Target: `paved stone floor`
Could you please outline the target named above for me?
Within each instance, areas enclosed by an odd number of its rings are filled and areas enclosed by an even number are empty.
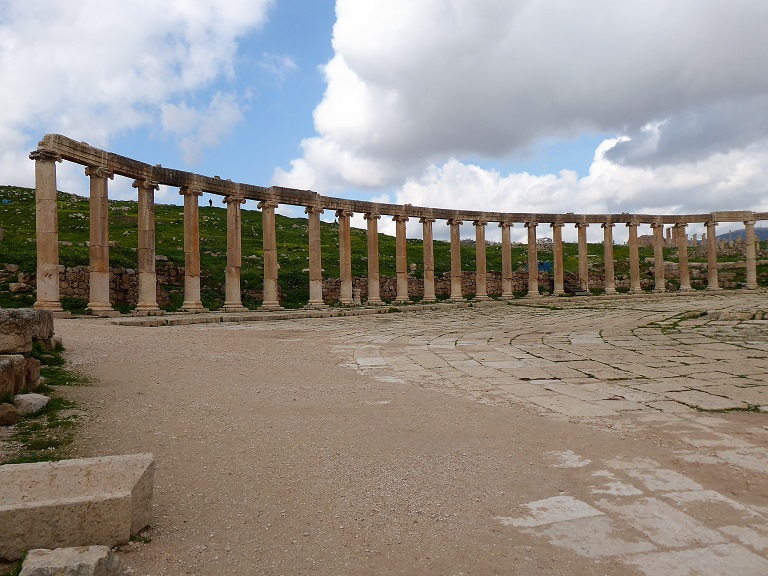
[[[587,496],[578,498],[562,492],[540,500],[523,503],[498,520],[504,527],[532,534],[587,557],[617,557],[646,574],[768,574],[768,508],[763,501],[747,505],[717,490],[708,489],[692,478],[704,468],[715,467],[727,474],[758,473],[755,489],[765,496],[768,456],[768,348],[768,320],[712,320],[720,316],[745,317],[768,307],[764,292],[753,294],[642,299],[618,302],[564,301],[551,306],[530,304],[457,310],[447,314],[430,312],[370,318],[333,327],[333,349],[345,366],[386,382],[398,381],[491,405],[510,405],[542,415],[627,434],[649,435],[669,446],[686,473],[664,468],[654,460],[616,454],[594,462],[569,449],[547,453],[553,468],[573,468]]]

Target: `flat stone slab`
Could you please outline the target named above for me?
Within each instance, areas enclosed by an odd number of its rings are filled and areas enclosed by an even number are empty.
[[[746,403],[696,390],[673,392],[668,392],[664,395],[672,399],[703,410],[719,410],[744,409],[748,407]]]
[[[101,545],[110,547],[128,542],[131,536],[151,523],[154,469],[153,454],[136,454],[29,464],[0,465],[0,558],[15,560],[20,558],[25,550],[40,548],[54,549],[63,547]]]
[[[41,410],[50,402],[50,398],[44,395],[35,393],[29,393],[27,394],[19,394],[14,397],[13,404],[21,415],[33,414]]]
[[[20,576],[122,576],[123,572],[121,560],[106,546],[84,546],[80,547],[58,548],[54,550],[42,549],[35,549],[30,551],[23,564]]]

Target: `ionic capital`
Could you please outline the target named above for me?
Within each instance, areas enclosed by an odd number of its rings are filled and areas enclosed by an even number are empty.
[[[350,210],[337,210],[335,214],[339,218],[343,217],[347,217],[348,218],[354,215],[354,212]]]
[[[477,221],[473,221],[473,225],[477,227],[478,226],[486,226],[488,222],[484,220],[475,220]]]
[[[554,229],[555,228],[561,228],[565,225],[564,224],[563,222],[554,222],[549,225]]]
[[[651,229],[655,229],[660,228],[663,230],[664,226],[664,224],[660,222],[654,222],[650,224]]]
[[[203,195],[202,189],[195,187],[188,186],[184,186],[179,189],[179,194],[185,196],[194,196],[198,197]]]
[[[614,223],[610,222],[603,222],[605,223],[601,223],[601,228],[605,229],[606,228],[612,228],[616,225]]]
[[[588,227],[589,227],[589,223],[584,222],[580,222],[575,224],[575,228],[580,229],[584,229]]]
[[[132,186],[133,188],[149,190],[159,190],[159,183],[149,180],[137,179],[133,181]]]
[[[246,200],[243,196],[233,194],[231,195],[227,195],[222,199],[222,203],[227,205],[234,204],[245,204]]]
[[[688,223],[683,222],[679,222],[674,224],[674,228],[678,229],[682,229],[684,230],[688,225]]]
[[[503,221],[498,223],[498,227],[502,228],[502,229],[506,228],[510,228],[514,227],[514,223],[510,222]]]
[[[459,226],[463,224],[463,221],[458,219],[448,219],[446,223],[450,226]]]
[[[744,226],[755,225],[756,221],[754,220],[747,220],[743,222],[746,225]]]
[[[323,214],[325,210],[321,207],[315,206],[308,206],[306,207],[305,208],[305,213],[308,214]]]
[[[114,179],[114,173],[106,168],[101,166],[87,166],[85,169],[85,175],[89,177],[94,177],[103,178]]]
[[[531,221],[529,222],[525,222],[524,227],[527,228],[536,228],[538,224],[537,222]]]
[[[367,220],[377,220],[381,218],[381,215],[378,213],[365,213],[364,215],[364,219]]]
[[[718,223],[715,220],[705,221],[705,227],[709,228],[711,227],[712,228],[716,227]]]
[[[278,202],[277,202],[273,200],[262,200],[257,204],[257,208],[264,210],[266,208],[270,208],[274,209],[278,207]]]
[[[29,158],[37,162],[62,162],[61,155],[55,152],[49,150],[43,149],[38,149],[29,153]]]
[[[435,222],[435,220],[434,218],[426,217],[421,217],[419,220],[419,222],[423,224],[427,223],[431,224]]]
[[[403,214],[399,215],[394,215],[393,217],[393,221],[398,222],[406,222],[410,219],[407,215],[401,215]]]

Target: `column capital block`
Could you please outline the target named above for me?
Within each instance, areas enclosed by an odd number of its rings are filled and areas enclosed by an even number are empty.
[[[532,221],[528,221],[530,222],[525,222],[524,227],[527,228],[536,228],[538,224],[539,223]]]
[[[580,223],[575,223],[575,228],[580,229],[589,227],[589,223],[583,222],[578,222]]]
[[[615,223],[611,222],[603,222],[605,223],[601,223],[601,228],[613,228],[615,225]]]
[[[344,217],[348,218],[354,215],[354,212],[350,210],[337,210],[335,214],[338,217]]]
[[[372,212],[370,213],[365,213],[364,215],[364,219],[367,220],[377,220],[381,218],[381,215],[378,213]]]
[[[278,202],[273,200],[262,200],[257,204],[257,208],[262,209],[262,210],[266,208],[271,208],[273,209],[278,207]]]
[[[651,229],[662,229],[663,231],[664,225],[664,224],[660,222],[654,222],[650,224]]]
[[[184,186],[179,189],[179,194],[185,196],[198,196],[196,197],[202,196],[203,192],[200,188],[188,186]]]
[[[427,217],[421,217],[419,220],[419,222],[423,224],[427,223],[431,224],[435,222],[435,218]]]
[[[246,200],[243,196],[233,194],[225,196],[222,200],[222,203],[227,205],[234,204],[245,204]]]
[[[62,158],[61,155],[55,152],[41,148],[29,153],[29,158],[37,162],[62,162]]]
[[[625,223],[626,227],[633,227],[637,228],[639,225],[639,223],[637,222],[629,222]]]
[[[756,221],[754,220],[747,220],[743,222],[745,226],[755,225]]]
[[[85,175],[89,177],[94,177],[103,178],[114,179],[114,172],[109,170],[105,167],[101,166],[87,166],[85,169]]]
[[[674,228],[681,229],[685,229],[688,225],[688,223],[684,222],[679,222],[674,224]]]
[[[450,226],[459,226],[463,224],[463,221],[459,219],[448,219],[446,223]]]
[[[393,217],[393,221],[398,222],[406,222],[410,219],[407,215],[401,215],[403,214],[399,215],[394,215]]]
[[[306,206],[304,212],[307,214],[323,214],[324,212],[324,208],[317,206]]]
[[[510,222],[502,221],[498,223],[498,227],[502,228],[502,229],[506,228],[510,228],[514,227],[514,223]]]
[[[159,183],[149,180],[137,179],[133,181],[132,186],[133,188],[151,190],[159,190]]]
[[[563,222],[554,222],[550,224],[550,227],[554,229],[555,228],[561,228],[565,225],[564,224]]]
[[[473,226],[485,226],[489,223],[485,220],[477,220],[473,221]]]

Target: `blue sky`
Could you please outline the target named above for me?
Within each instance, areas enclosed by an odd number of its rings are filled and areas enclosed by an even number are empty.
[[[0,110],[0,183],[33,186],[33,166],[26,156],[45,132],[58,132],[142,161],[260,185],[273,184],[313,189],[323,194],[443,207],[521,212],[607,212],[692,213],[735,209],[768,210],[768,73],[767,4],[744,0],[614,1],[584,0],[577,5],[563,0],[311,0],[150,1],[130,0],[106,7],[100,0],[63,3],[50,0],[0,0]],[[86,194],[87,181],[78,167],[60,167],[59,187]],[[130,183],[117,180],[110,186],[113,198],[132,198]],[[175,190],[162,190],[157,201],[179,201]],[[600,230],[590,229],[590,239],[599,240]]]

